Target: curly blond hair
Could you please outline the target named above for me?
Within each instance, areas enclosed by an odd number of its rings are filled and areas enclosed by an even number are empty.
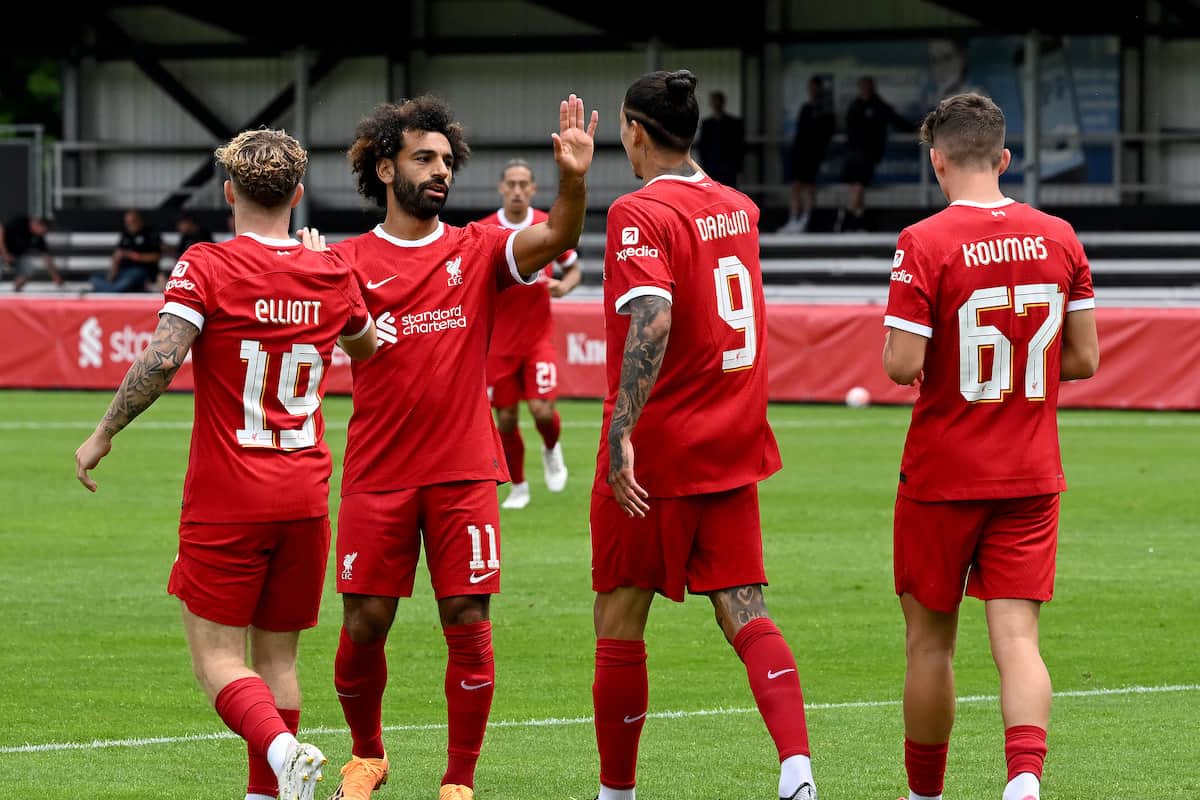
[[[274,208],[290,202],[307,168],[308,155],[297,140],[282,130],[256,129],[241,132],[225,145],[215,151],[216,160],[225,170],[237,191],[265,208]]]

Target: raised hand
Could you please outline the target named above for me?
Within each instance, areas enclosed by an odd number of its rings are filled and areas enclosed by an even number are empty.
[[[583,101],[572,93],[568,99],[560,103],[560,129],[558,133],[552,134],[555,160],[559,167],[560,174],[565,177],[581,177],[585,175],[592,161],[594,150],[594,136],[598,121],[598,111],[593,110],[586,128],[584,127],[585,109]]]

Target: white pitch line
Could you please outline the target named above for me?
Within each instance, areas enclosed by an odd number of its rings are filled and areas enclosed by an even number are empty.
[[[1200,427],[1200,415],[1178,413],[1168,418],[1149,416],[1118,418],[1065,417],[1059,420],[1059,428],[1184,427]],[[891,417],[877,417],[867,416],[857,419],[838,418],[788,419],[771,421],[772,427],[779,429],[807,429],[885,427],[906,427],[910,421],[908,415]],[[28,422],[7,420],[0,422],[0,430],[93,430],[96,424],[86,421],[60,421]],[[130,427],[134,430],[190,430],[193,426],[191,421],[134,421]],[[600,429],[601,419],[564,421],[561,427],[571,429]],[[326,421],[326,430],[346,430],[348,423],[337,421]]]
[[[32,753],[117,748],[129,748],[199,741],[235,739],[240,738],[229,730],[211,733],[172,736],[17,745],[0,747],[0,754]],[[1136,686],[1108,689],[1073,690],[1053,693],[1055,698],[1079,698],[1200,691],[1200,683],[1155,686]],[[517,728],[556,727],[591,724],[594,718],[586,717],[489,721],[488,728]],[[759,713],[756,707],[729,707],[688,711],[684,710],[652,712],[646,716],[651,719],[674,719]],[[901,705],[900,699],[806,704],[806,711],[892,707]],[[389,732],[413,732],[446,730],[446,723],[383,726],[383,730]],[[348,730],[343,727],[302,728],[304,735],[347,734]],[[996,695],[972,695],[956,698],[959,704],[994,702],[1000,698]]]

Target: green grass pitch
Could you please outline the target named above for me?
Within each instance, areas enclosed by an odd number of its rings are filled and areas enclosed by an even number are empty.
[[[106,408],[109,393],[0,392],[0,565],[0,798],[241,799],[245,786],[244,747],[226,733],[191,677],[176,602],[164,593],[172,558],[189,435],[190,395],[168,395],[116,439],[114,451],[95,473],[101,492],[90,496],[74,479],[72,454]],[[1043,612],[1042,642],[1056,691],[1043,796],[1048,800],[1108,798],[1195,798],[1200,785],[1200,414],[1073,411],[1060,414],[1068,493],[1064,496],[1056,599]],[[903,624],[890,579],[891,510],[908,409],[780,405],[770,409],[786,467],[761,489],[770,609],[796,653],[807,701],[816,777],[822,800],[891,800],[904,792],[900,695],[903,673]],[[598,434],[599,404],[565,401],[563,441],[571,477],[566,493],[551,496],[542,485],[536,434],[523,417],[534,503],[503,516],[504,592],[493,603],[498,692],[476,782],[479,800],[592,799],[598,780],[590,701],[592,646],[587,507]],[[756,713],[741,664],[722,638],[703,597],[684,604],[656,603],[648,631],[651,714],[641,743],[639,798],[738,800],[774,797],[778,768],[772,744]],[[414,599],[402,602],[388,648],[391,677],[383,711],[393,776],[379,800],[434,798],[444,762],[443,644],[423,567]],[[946,798],[999,798],[1005,779],[995,672],[987,649],[982,604],[968,599],[963,610],[957,668],[958,719],[951,745]],[[320,625],[301,639],[302,726],[329,757],[332,777],[350,750],[330,676],[341,614],[331,566]],[[331,397],[325,406],[335,464],[343,453],[349,400]]]

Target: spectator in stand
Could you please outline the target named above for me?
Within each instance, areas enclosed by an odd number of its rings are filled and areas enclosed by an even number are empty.
[[[721,91],[710,94],[710,104],[714,114],[702,121],[696,148],[701,165],[708,175],[724,185],[736,188],[738,175],[741,170],[744,156],[744,120],[725,112],[726,97]]]
[[[802,233],[807,230],[815,200],[815,190],[816,178],[835,130],[836,123],[831,99],[820,76],[813,75],[808,82],[808,101],[803,104],[798,115],[791,150],[792,181],[790,215],[786,224],[780,229],[779,233]]]
[[[11,219],[0,228],[0,256],[6,264],[15,270],[13,291],[21,291],[37,267],[39,259],[53,281],[59,287],[64,286],[64,281],[55,264],[45,239],[49,224],[44,218],[21,215]]]
[[[135,210],[127,210],[124,216],[124,229],[112,256],[112,263],[107,275],[97,273],[91,276],[93,291],[111,293],[146,292],[161,257],[161,241],[158,233],[147,228],[140,213]]]
[[[200,226],[194,215],[189,212],[183,212],[178,220],[176,226],[180,238],[175,250],[173,259],[168,265],[164,266],[160,263],[155,290],[157,292],[163,291],[166,282],[173,268],[182,258],[183,254],[188,248],[197,243],[210,243],[214,241],[212,233],[206,228]]]
[[[859,95],[849,106],[846,118],[847,147],[842,177],[849,186],[848,206],[839,213],[836,229],[840,231],[866,230],[864,219],[865,187],[871,183],[876,167],[882,160],[886,150],[889,128],[893,127],[903,132],[915,132],[917,127],[898,113],[876,93],[875,80],[865,75],[858,82]]]

